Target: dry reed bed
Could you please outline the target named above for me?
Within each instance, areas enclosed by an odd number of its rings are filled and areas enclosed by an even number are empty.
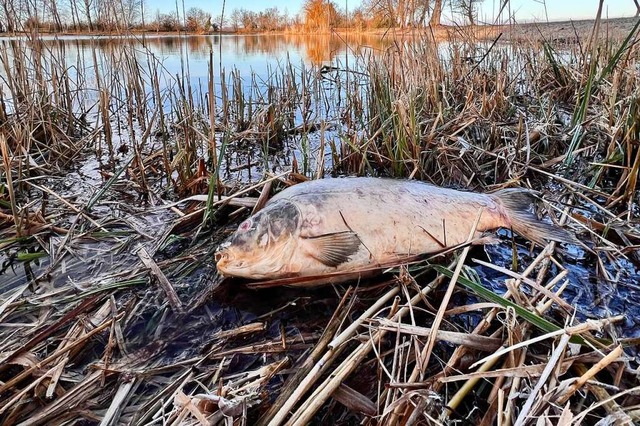
[[[427,42],[410,49],[399,43],[358,73],[334,72],[328,76],[286,65],[275,70],[266,83],[252,82],[247,88],[238,76],[209,75],[221,87],[216,97],[213,85],[195,90],[184,73],[165,87],[155,58],[140,62],[130,50],[114,48],[102,59],[94,52],[95,92],[86,91],[88,78],[35,41],[30,55],[2,57],[10,86],[10,107],[3,111],[0,142],[3,164],[1,243],[5,258],[13,257],[25,272],[8,283],[0,304],[0,413],[4,424],[72,423],[79,417],[91,423],[176,424],[302,424],[343,420],[371,424],[435,424],[464,419],[482,424],[591,424],[599,421],[633,422],[640,416],[638,368],[616,332],[617,317],[581,322],[562,293],[570,283],[562,255],[552,243],[527,264],[514,260],[510,270],[495,262],[482,265],[504,276],[504,294],[485,291],[470,265],[470,246],[432,266],[399,267],[374,285],[311,290],[247,290],[219,280],[211,261],[215,245],[236,221],[271,192],[305,178],[331,173],[409,176],[444,184],[488,190],[506,186],[531,186],[553,201],[549,216],[576,229],[585,243],[584,257],[594,274],[606,281],[637,260],[637,172],[639,167],[636,32],[620,44],[589,43],[556,53],[549,45],[451,44],[444,61]],[[98,158],[105,181],[89,195],[61,193],[52,177],[63,177],[76,156]],[[259,162],[263,170],[290,143],[298,148],[292,173],[267,174],[258,185],[231,183],[229,169]],[[207,193],[173,206],[172,198]],[[74,268],[87,268],[90,275],[73,275]],[[177,218],[167,227],[169,211]]]

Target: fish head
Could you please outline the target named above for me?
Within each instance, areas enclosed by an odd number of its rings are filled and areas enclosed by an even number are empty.
[[[297,205],[287,200],[279,200],[268,204],[261,211],[242,222],[234,233],[225,243],[221,244],[215,254],[218,271],[224,275],[256,279],[274,278],[283,274],[290,260],[294,254],[301,221],[301,215]]]

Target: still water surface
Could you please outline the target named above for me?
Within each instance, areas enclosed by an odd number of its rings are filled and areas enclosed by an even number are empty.
[[[220,71],[230,72],[237,69],[244,78],[254,74],[266,80],[275,67],[289,63],[295,66],[330,66],[357,67],[358,60],[383,51],[393,46],[395,42],[389,37],[370,35],[339,35],[335,34],[309,35],[280,34],[274,35],[151,35],[126,37],[90,36],[46,36],[39,39],[54,55],[57,50],[63,51],[68,64],[83,70],[91,69],[95,62],[93,58],[95,54],[99,66],[108,67],[114,65],[105,59],[112,55],[119,56],[119,49],[126,46],[142,64],[151,56],[155,60],[160,72],[170,76],[187,74],[192,81],[208,78],[208,64],[212,53],[217,76]],[[11,44],[21,44],[23,49],[34,49],[34,43],[23,38],[1,38],[2,49],[9,49]],[[110,68],[102,68],[101,72],[108,73]]]

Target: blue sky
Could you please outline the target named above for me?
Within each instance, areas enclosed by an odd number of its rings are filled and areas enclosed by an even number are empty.
[[[518,21],[546,20],[546,16],[551,20],[594,18],[599,0],[511,0],[510,5],[512,13]],[[239,0],[226,0],[225,14],[236,8],[244,8],[257,11],[263,10],[269,7],[276,6],[282,11],[287,10],[290,16],[298,13],[304,0],[253,1]],[[611,17],[634,16],[636,11],[633,0],[605,0],[605,6],[603,14]],[[222,0],[184,0],[186,10],[196,5],[215,16],[220,14],[222,7]],[[481,5],[480,18],[491,22],[499,6],[500,0],[484,0]],[[176,7],[176,0],[152,0],[147,2],[147,10],[153,14],[157,8],[162,12],[173,11]],[[343,9],[347,3],[350,10],[361,4],[361,0],[339,0],[335,2]],[[179,7],[182,11],[182,0],[179,0]]]
[[[544,21],[549,20],[582,19],[595,17],[599,2],[598,0],[511,0],[510,5],[512,15],[514,15],[517,21],[529,21],[540,20]],[[636,9],[633,0],[605,0],[603,10],[603,16],[608,17],[624,17],[635,16]],[[494,0],[483,0],[481,7],[481,18],[483,15],[488,19],[493,19],[499,8],[500,1]]]

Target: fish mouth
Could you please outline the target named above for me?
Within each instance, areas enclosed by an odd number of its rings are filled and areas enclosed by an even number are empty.
[[[216,267],[220,273],[225,273],[226,270],[231,260],[231,258],[228,252],[226,251],[217,251],[214,255],[214,259],[216,263]]]
[[[216,263],[220,263],[221,261],[225,261],[228,257],[228,253],[221,251],[217,251],[219,252],[215,252],[214,257]]]
[[[216,262],[216,267],[219,273],[228,276],[243,276],[243,271],[247,266],[247,261],[239,259],[227,250],[223,250],[215,252],[214,258]]]

